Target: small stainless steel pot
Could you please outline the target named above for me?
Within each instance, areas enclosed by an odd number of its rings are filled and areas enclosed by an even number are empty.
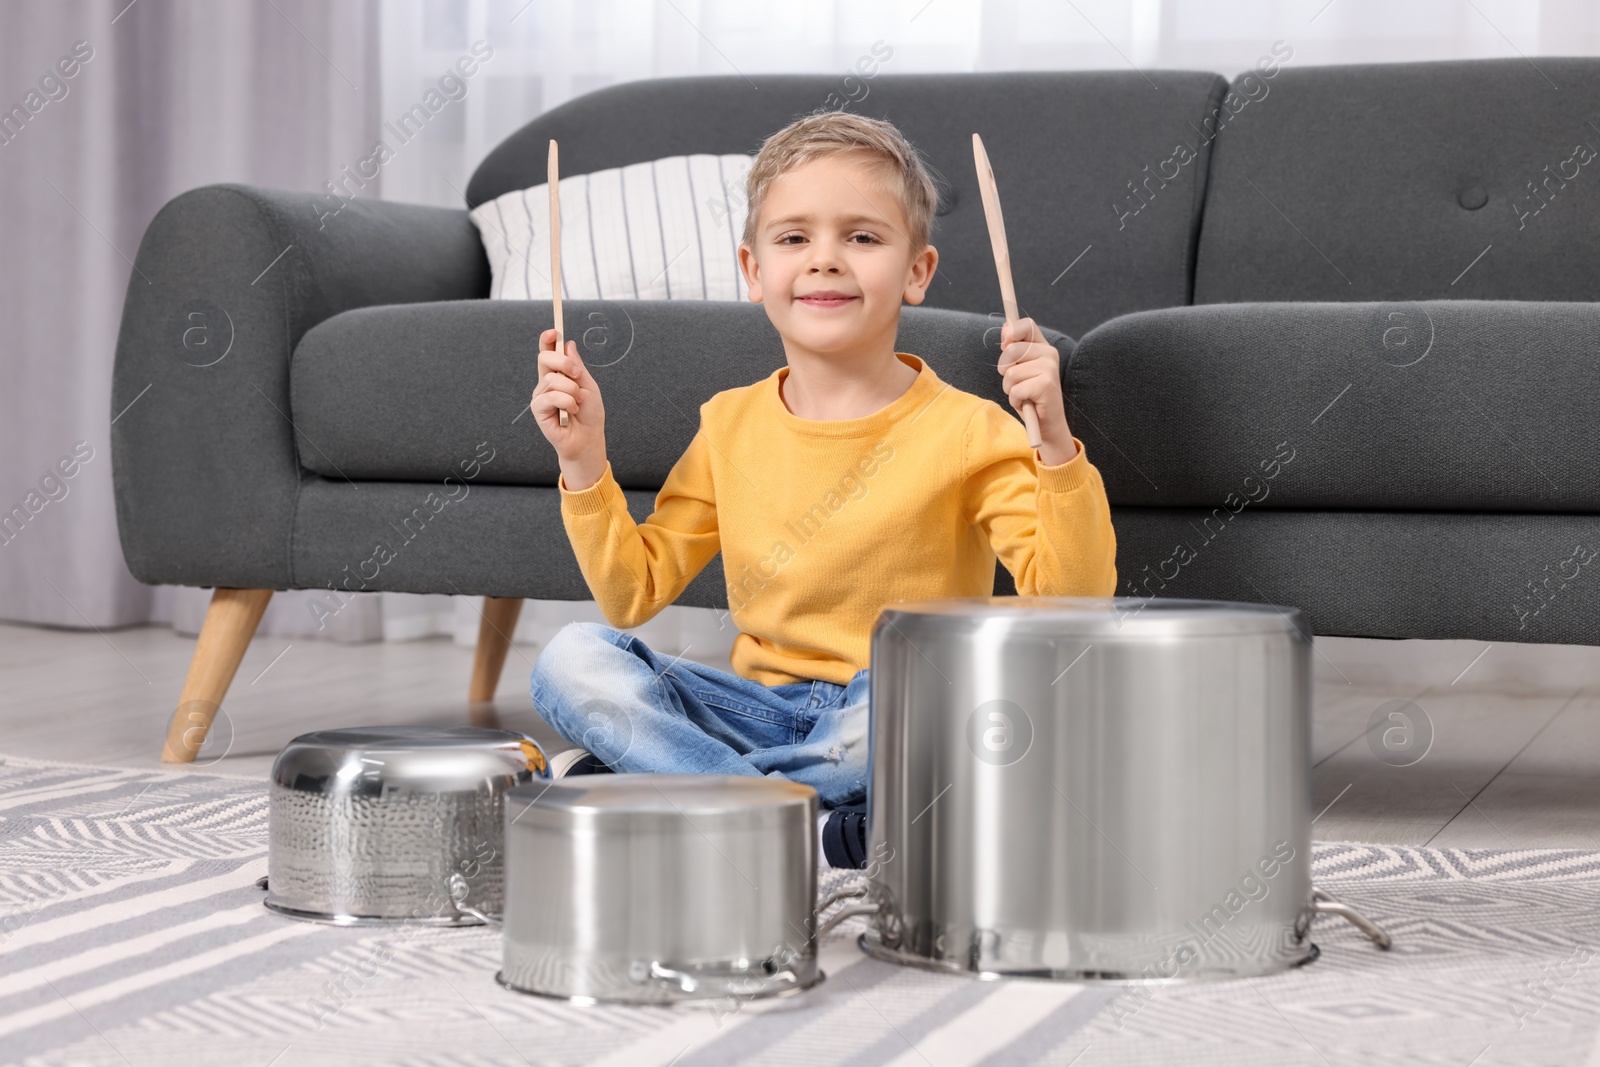
[[[450,876],[461,876],[481,909],[496,913],[501,907],[503,863],[503,796],[509,789],[547,773],[544,754],[530,738],[513,731],[468,727],[396,726],[319,731],[295,738],[275,760],[270,783],[267,907],[292,917],[343,925],[408,921],[473,926],[482,920],[457,909],[450,893]]]
[[[873,632],[871,654],[870,890],[881,911],[861,943],[870,954],[890,961],[987,976],[1165,981],[1262,975],[1315,959],[1307,928],[1319,910],[1346,915],[1387,948],[1387,935],[1311,886],[1310,638],[1298,609],[1270,605],[1171,599],[990,597],[897,604],[883,611]]]
[[[869,909],[844,908],[819,927],[814,915],[840,898],[831,898],[816,909],[816,793],[808,786],[772,778],[609,773],[514,788],[506,798],[506,883],[502,983],[515,990],[584,1002],[665,1003],[731,997],[754,999],[799,992],[823,980],[816,952],[817,939],[832,923]]]

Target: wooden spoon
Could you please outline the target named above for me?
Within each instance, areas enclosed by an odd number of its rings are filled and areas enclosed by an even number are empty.
[[[994,174],[979,134],[975,132],[972,137],[976,169],[1000,286],[1006,321],[1012,323],[1019,319],[1007,243]],[[1039,448],[1042,443],[1036,412],[1032,401],[1025,401],[1020,407],[1020,413],[1026,429],[1030,447]]]
[[[560,259],[560,229],[558,155],[557,141],[552,138],[549,143],[547,184],[549,195],[549,228],[553,314],[557,353],[564,354],[564,329],[561,296],[562,291]],[[559,423],[562,428],[570,424],[567,410],[559,410]]]

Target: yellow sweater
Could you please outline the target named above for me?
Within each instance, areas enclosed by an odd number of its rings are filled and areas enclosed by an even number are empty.
[[[700,428],[656,495],[654,513],[642,524],[633,521],[609,464],[597,484],[574,493],[559,481],[564,524],[587,584],[610,624],[625,630],[656,616],[721,550],[731,616],[739,629],[730,660],[737,674],[769,686],[814,678],[842,685],[868,664],[870,631],[881,609],[892,602],[992,595],[996,555],[1013,575],[1019,595],[1111,596],[1116,588],[1115,539],[1102,479],[1078,441],[1075,458],[1054,466],[1041,465],[1018,418],[997,404],[949,386],[918,356],[896,353],[919,374],[906,393],[872,415],[848,420],[805,420],[788,411],[778,391],[788,367],[753,385],[720,392],[701,406]]]

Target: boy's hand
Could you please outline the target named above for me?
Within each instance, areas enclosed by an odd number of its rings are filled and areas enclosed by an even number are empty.
[[[1046,466],[1058,465],[1076,457],[1077,447],[1066,421],[1060,379],[1060,362],[1058,350],[1047,343],[1032,318],[1020,318],[1001,327],[1001,357],[997,365],[1003,375],[1003,385],[1011,406],[1019,411],[1025,401],[1033,404],[1040,431],[1039,461]]]
[[[579,357],[575,340],[567,339],[565,355],[555,351],[556,330],[549,329],[540,334],[539,377],[530,402],[530,408],[541,431],[557,452],[565,486],[573,492],[595,485],[605,471],[604,411],[598,386]],[[568,412],[569,423],[565,428],[560,425],[560,411]]]

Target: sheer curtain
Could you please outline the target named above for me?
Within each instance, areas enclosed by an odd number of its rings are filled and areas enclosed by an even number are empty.
[[[382,9],[383,104],[386,117],[408,108],[474,40],[489,41],[495,55],[421,151],[385,171],[384,197],[459,206],[467,177],[489,148],[539,113],[600,86],[641,78],[712,73],[750,78],[773,72],[846,73],[879,40],[893,50],[883,73],[1040,69],[1210,69],[1231,76],[1248,68],[1279,39],[1293,47],[1295,65],[1600,53],[1600,4],[1593,0],[1178,0],[767,0],[578,0],[565,4],[523,0],[389,0]]]
[[[81,440],[95,451],[62,500],[50,502],[22,536],[0,548],[0,618],[61,626],[110,626],[158,620],[192,633],[204,612],[205,591],[141,587],[126,574],[116,536],[107,439],[111,356],[133,250],[154,212],[173,195],[206,182],[235,181],[313,191],[345,164],[368,154],[382,126],[422,100],[460,56],[493,50],[459,95],[393,157],[360,195],[460,207],[469,174],[490,147],[537,114],[605,84],[647,77],[721,73],[758,82],[773,71],[846,75],[877,44],[883,73],[1025,69],[1211,69],[1230,76],[1249,67],[1278,40],[1291,46],[1296,64],[1596,54],[1600,49],[1600,5],[1591,0],[818,0],[206,0],[69,0],[47,5],[0,5],[0,99],[8,108],[81,39],[95,50],[61,98],[45,105],[21,136],[0,146],[0,407],[0,507],[22,501],[46,471]],[[444,632],[467,644],[476,637],[477,607],[464,599],[372,593],[335,617],[335,640],[403,639]],[[670,608],[641,631],[654,648],[713,653],[733,636],[710,610]],[[540,641],[567,619],[599,617],[592,603],[550,602],[525,609],[518,639]],[[276,596],[262,627],[284,635],[316,632],[311,615],[294,594]]]
[[[141,586],[126,571],[117,537],[109,446],[111,366],[133,256],[150,219],[173,195],[210,182],[240,182],[291,189],[314,189],[358,148],[371,142],[381,111],[376,0],[64,0],[53,4],[0,4],[0,106],[12,120],[0,142],[0,452],[0,511],[22,505],[32,516],[18,533],[8,529],[0,547],[0,619],[67,627],[107,627],[173,619],[193,631],[208,593]],[[290,595],[271,609],[277,625],[293,625],[310,614]],[[67,456],[82,460],[65,480],[50,473]],[[360,609],[346,626],[359,629]]]

